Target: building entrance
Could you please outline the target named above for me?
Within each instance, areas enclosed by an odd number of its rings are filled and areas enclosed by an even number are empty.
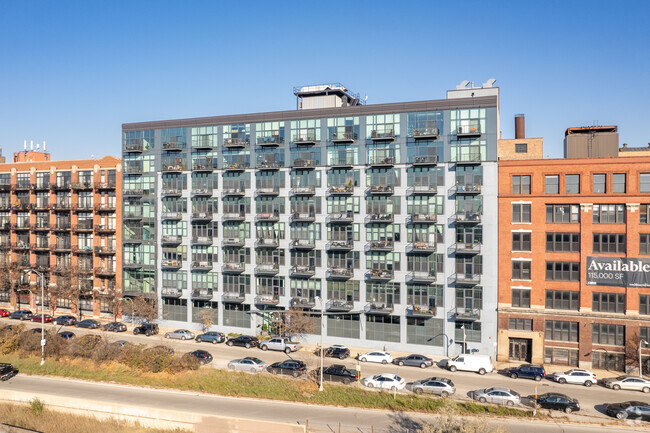
[[[532,352],[532,339],[513,338],[509,338],[509,360],[521,361],[526,362],[531,362]]]

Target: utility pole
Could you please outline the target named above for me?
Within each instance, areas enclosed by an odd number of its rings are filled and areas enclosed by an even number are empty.
[[[44,277],[42,273],[33,269],[24,269],[25,274],[29,275],[33,272],[40,278],[41,294],[40,306],[41,310],[41,351],[42,357],[40,365],[44,365],[45,361],[45,349],[46,341],[44,331],[44,325],[45,321],[44,316],[44,305],[43,307],[44,299]]]

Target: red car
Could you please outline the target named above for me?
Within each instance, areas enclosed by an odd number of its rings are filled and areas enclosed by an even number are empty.
[[[31,321],[41,323],[43,320],[45,324],[46,323],[51,323],[51,322],[53,318],[51,315],[47,314],[46,314],[43,316],[40,314],[36,315],[33,315]]]
[[[0,317],[8,317],[9,313],[9,311],[5,309],[0,309]]]

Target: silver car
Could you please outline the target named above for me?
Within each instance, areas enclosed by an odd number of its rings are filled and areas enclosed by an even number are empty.
[[[263,361],[255,357],[248,357],[240,359],[236,359],[229,362],[227,368],[233,370],[246,371],[252,373],[262,372],[267,368],[267,364]]]
[[[420,380],[413,382],[411,389],[413,392],[420,395],[425,393],[439,395],[443,397],[447,397],[454,394],[456,389],[454,383],[450,379],[439,377],[431,377],[429,378]]]
[[[193,340],[195,337],[194,333],[188,330],[182,329],[177,329],[177,330],[170,332],[165,333],[165,338],[172,339],[189,340]]]
[[[508,388],[502,387],[491,387],[493,388],[481,389],[473,392],[473,398],[478,401],[484,403],[493,403],[510,406],[519,405],[521,402],[521,398],[520,394]]]
[[[602,384],[606,387],[614,390],[618,390],[622,389],[627,390],[634,390],[641,391],[645,393],[650,393],[650,380],[643,378],[624,375],[614,378],[606,378],[602,380]]]

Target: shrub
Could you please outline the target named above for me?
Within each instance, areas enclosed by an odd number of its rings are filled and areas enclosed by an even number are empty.
[[[37,398],[35,398],[30,401],[30,409],[33,415],[38,416],[42,414],[44,407],[44,405],[42,401]]]

